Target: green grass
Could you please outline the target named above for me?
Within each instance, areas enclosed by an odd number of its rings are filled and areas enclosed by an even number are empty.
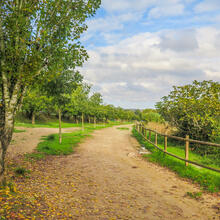
[[[26,130],[19,130],[14,128],[14,133],[19,133],[26,132]]]
[[[129,130],[129,128],[125,127],[119,127],[116,129],[123,130]]]
[[[30,123],[24,122],[15,122],[15,126],[19,127],[36,128],[41,128],[39,127],[48,128],[58,128],[59,126],[59,121],[57,120],[52,120],[54,121],[42,122],[35,122],[37,123],[33,125],[29,122]],[[102,123],[96,124],[96,127],[107,127],[115,125],[130,124],[132,123],[127,122],[123,123],[117,122],[110,122],[105,124]],[[79,124],[67,122],[62,122],[62,128],[80,127],[83,125],[80,122]],[[94,126],[93,124],[85,123],[85,127],[90,128]]]
[[[35,128],[58,128],[59,126],[59,122],[57,121],[54,121],[50,122],[44,122],[38,123],[37,121],[37,123],[33,125],[30,123],[17,122],[16,121],[15,126],[20,127]],[[80,127],[82,125],[70,123],[64,122],[62,122],[62,128]]]
[[[197,162],[214,168],[219,168],[220,170],[220,157],[219,159],[217,158],[213,159],[212,155],[206,155],[202,156],[197,153],[193,152],[190,149],[189,156],[189,160]],[[178,141],[171,139],[168,138],[168,146],[167,151],[180,157],[185,158],[185,147],[184,142]],[[158,147],[161,147],[159,148],[164,149],[164,137],[162,136],[158,136]],[[153,143],[155,140],[155,135],[153,134],[150,136],[152,137],[151,140]]]
[[[75,147],[78,143],[82,141],[82,139],[89,135],[89,134],[88,130],[83,131],[79,130],[81,131],[76,131],[72,133],[66,133],[62,134],[62,142],[63,143],[59,144],[59,135],[57,134],[50,135],[46,137],[44,137],[42,142],[39,143],[37,147],[37,151],[43,153],[47,155],[67,155],[73,153]]]
[[[132,130],[133,134],[142,146],[143,146],[147,149],[153,153],[151,154],[145,155],[143,156],[152,162],[157,163],[174,171],[181,177],[190,179],[194,182],[199,184],[202,188],[203,189],[212,192],[219,192],[220,190],[220,174],[216,172],[207,170],[202,168],[198,168],[194,166],[190,165],[186,167],[184,162],[177,159],[166,154],[165,154],[157,149],[151,144],[145,140],[144,139],[135,129]],[[183,156],[183,152],[181,148],[177,148],[174,153],[174,148],[172,153],[181,155]],[[167,151],[171,152],[171,150],[169,146]],[[192,154],[190,159],[193,159]],[[196,155],[193,156],[196,157]]]

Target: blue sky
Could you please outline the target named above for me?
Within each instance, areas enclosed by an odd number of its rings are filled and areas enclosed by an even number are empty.
[[[87,21],[88,28],[87,32],[83,35],[81,41],[88,51],[90,58],[84,65],[81,71],[84,76],[85,80],[93,85],[93,92],[100,92],[103,96],[105,103],[112,104],[126,108],[145,108],[154,107],[155,103],[162,97],[170,92],[173,85],[182,85],[190,83],[194,80],[209,80],[220,81],[220,0],[102,0],[102,5],[95,16]]]

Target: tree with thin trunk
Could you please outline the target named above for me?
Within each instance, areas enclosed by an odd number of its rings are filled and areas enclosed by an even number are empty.
[[[62,118],[62,110],[65,109],[65,105],[70,102],[70,100],[69,96],[77,87],[81,85],[83,78],[79,73],[78,71],[74,72],[69,70],[66,70],[66,71],[56,77],[52,80],[46,83],[43,87],[43,88],[49,97],[51,97],[55,110],[58,112],[59,124],[59,142],[61,145],[62,139],[62,128],[61,124]]]
[[[92,16],[100,5],[101,0],[55,0],[51,1],[39,0],[9,0],[5,1],[0,1],[0,86],[1,90],[0,105],[0,183],[4,181],[5,161],[6,153],[12,137],[14,125],[14,120],[16,113],[20,107],[25,93],[29,86],[36,83],[40,84],[46,80],[51,79],[58,73],[59,69],[61,73],[65,69],[70,68],[74,69],[76,66],[80,66],[88,57],[86,51],[81,45],[79,39],[81,35],[87,28],[85,22],[86,18]]]

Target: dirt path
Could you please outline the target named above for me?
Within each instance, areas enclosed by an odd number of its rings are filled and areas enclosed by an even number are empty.
[[[18,127],[17,129],[21,130],[25,130],[25,132],[15,133],[13,134],[13,138],[8,150],[8,153],[10,157],[13,157],[19,154],[29,153],[33,151],[41,140],[42,136],[46,136],[52,134],[58,133],[58,128],[30,128]],[[70,132],[80,129],[78,128],[63,128],[62,131],[63,133]]]
[[[89,138],[77,148],[76,153],[70,156],[50,157],[45,161],[39,162],[31,176],[33,178],[25,180],[25,187],[19,190],[28,193],[30,190],[40,194],[41,197],[46,199],[54,216],[47,217],[44,219],[78,219],[82,220],[133,219],[137,220],[142,219],[146,220],[169,219],[183,219],[198,220],[219,219],[220,214],[218,209],[220,201],[219,198],[206,194],[198,201],[186,196],[186,192],[192,192],[199,191],[199,188],[179,178],[173,173],[166,169],[143,160],[137,153],[136,148],[138,144],[135,139],[130,136],[130,131],[126,130],[119,130],[114,127],[95,131],[93,137]]]

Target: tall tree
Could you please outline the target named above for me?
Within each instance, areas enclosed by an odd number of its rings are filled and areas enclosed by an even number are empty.
[[[48,78],[52,78],[57,71],[69,68],[74,68],[81,65],[87,57],[87,53],[79,41],[80,36],[86,29],[85,20],[94,14],[97,8],[100,6],[101,0],[55,0],[51,1],[39,0],[8,0],[6,1],[0,1],[0,83],[1,89],[0,128],[0,182],[4,180],[5,158],[7,149],[12,138],[14,123],[14,117],[22,102],[26,90],[30,84],[39,83]]]

